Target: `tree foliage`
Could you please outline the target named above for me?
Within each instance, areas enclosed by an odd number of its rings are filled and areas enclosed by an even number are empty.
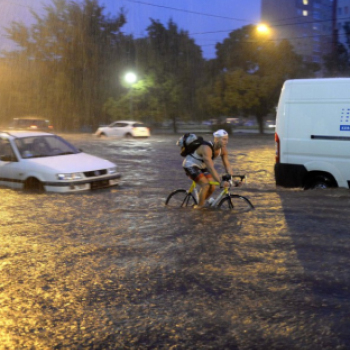
[[[221,72],[217,77],[213,86],[208,93],[208,104],[217,114],[228,115],[239,113],[243,115],[253,115],[257,117],[261,133],[263,131],[263,118],[270,112],[277,103],[280,90],[285,80],[290,79],[310,76],[319,67],[304,63],[301,56],[297,55],[288,41],[284,40],[278,43],[258,37],[254,26],[249,25],[230,33],[229,37],[217,45],[217,60]]]
[[[349,54],[350,44],[350,22],[346,22],[343,27],[345,32],[346,45],[340,42],[333,43],[333,48],[332,52],[324,56],[325,75],[331,77],[340,76],[342,77],[350,75],[350,58]]]
[[[325,55],[324,59],[326,72],[326,76],[330,77],[341,76],[350,76],[350,67],[349,54],[345,46],[341,43],[336,43],[336,50],[327,55]]]
[[[35,87],[35,94],[39,97],[33,101],[32,96],[23,96],[22,99],[27,100],[28,104],[25,113],[39,110],[51,117],[60,128],[73,128],[80,125],[93,123],[95,117],[101,113],[101,108],[107,97],[110,84],[110,77],[112,70],[116,68],[113,58],[117,55],[125,56],[125,37],[121,34],[120,29],[126,21],[123,11],[115,18],[108,18],[103,15],[103,7],[99,6],[97,0],[84,0],[83,3],[69,2],[65,0],[54,0],[52,5],[45,8],[47,14],[43,17],[33,13],[37,22],[27,29],[24,24],[14,23],[8,30],[9,36],[22,50],[7,54],[8,59],[19,63],[15,66],[25,67],[27,61],[31,67],[31,73],[29,79]],[[122,64],[122,58],[118,64]]]
[[[122,7],[115,18],[104,14],[104,7],[99,5],[97,0],[70,1],[66,0],[53,0],[52,5],[46,7],[44,16],[33,13],[36,22],[28,27],[21,23],[13,23],[8,30],[9,37],[17,44],[18,50],[7,52],[0,62],[0,100],[2,104],[1,119],[28,114],[39,114],[50,118],[59,130],[76,130],[85,125],[95,127],[99,124],[119,119],[136,119],[154,123],[171,119],[176,129],[176,120],[197,120],[225,115],[248,115],[257,117],[262,131],[262,120],[276,105],[281,86],[286,79],[311,76],[317,67],[305,64],[286,40],[278,43],[257,37],[253,26],[247,26],[231,32],[223,42],[217,44],[217,58],[204,61],[200,48],[186,31],[182,30],[170,19],[166,25],[152,18],[145,37],[136,39],[132,36],[123,34],[121,30],[127,19]],[[124,75],[130,68],[138,74],[138,81],[131,86],[124,83]]]
[[[122,110],[126,113],[128,102],[134,116],[141,119],[145,116],[151,116],[155,122],[169,119],[173,120],[174,126],[177,118],[189,119],[194,117],[197,109],[195,96],[199,83],[199,79],[204,61],[200,49],[189,36],[187,32],[179,29],[171,19],[166,26],[158,21],[151,19],[151,25],[147,28],[148,34],[147,38],[135,40],[135,64],[141,80],[128,89],[127,96],[121,96],[114,104],[109,100],[106,109],[115,117],[119,116]]]

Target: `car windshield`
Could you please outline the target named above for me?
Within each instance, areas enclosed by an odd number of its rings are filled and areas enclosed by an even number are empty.
[[[22,158],[26,159],[43,157],[56,156],[80,153],[81,151],[76,148],[72,145],[60,137],[55,135],[43,135],[41,136],[34,136],[19,138],[15,140],[18,150]]]
[[[134,122],[133,127],[145,127],[145,124],[139,123],[135,123]]]

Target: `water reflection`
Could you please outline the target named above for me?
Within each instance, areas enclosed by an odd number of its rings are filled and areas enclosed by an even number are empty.
[[[257,210],[238,214],[217,210],[168,210],[163,203],[171,189],[190,185],[181,168],[182,160],[175,145],[176,138],[160,137],[144,142],[111,143],[72,135],[73,142],[85,151],[116,161],[124,175],[121,187],[71,195],[46,194],[39,196],[1,188],[0,219],[2,246],[0,264],[2,279],[0,294],[0,337],[3,348],[67,349],[170,348],[175,345],[185,348],[242,349],[283,347],[287,349],[322,348],[324,344],[346,346],[349,304],[345,294],[349,279],[349,261],[346,254],[348,241],[347,233],[349,196],[344,191],[330,191],[325,195],[310,191],[276,190],[272,171],[274,146],[272,138],[238,138],[230,140],[230,156],[238,173],[249,173],[247,186],[238,191],[250,197]]]

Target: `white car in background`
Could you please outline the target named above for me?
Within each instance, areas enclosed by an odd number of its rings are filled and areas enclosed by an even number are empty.
[[[53,134],[42,132],[20,131],[11,131],[7,132],[0,132],[0,185],[18,189],[35,190],[41,192],[45,191],[52,192],[72,192],[103,188],[118,185],[121,176],[117,171],[117,165],[111,162],[83,152],[62,138]]]
[[[116,121],[107,126],[99,127],[95,133],[96,136],[101,137],[125,137],[129,138],[134,137],[150,137],[150,130],[147,126],[140,122],[134,121]]]

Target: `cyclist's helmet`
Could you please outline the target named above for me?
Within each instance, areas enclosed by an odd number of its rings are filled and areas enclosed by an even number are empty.
[[[216,131],[213,134],[214,137],[223,137],[228,135],[228,132],[227,131],[223,129],[220,129]]]

